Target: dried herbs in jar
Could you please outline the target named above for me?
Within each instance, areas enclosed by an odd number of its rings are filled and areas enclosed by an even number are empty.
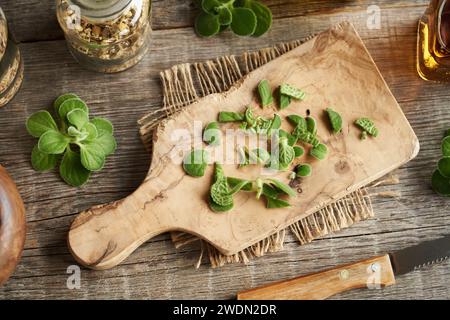
[[[80,64],[89,69],[101,72],[111,73],[123,71],[133,66],[143,58],[148,48],[149,35],[151,31],[151,0],[57,0],[57,12],[58,20],[64,32],[71,53]]]
[[[17,46],[8,34],[8,30],[7,21],[0,7],[0,107],[2,107],[8,103],[15,95],[19,89],[23,79],[23,63],[20,52]]]

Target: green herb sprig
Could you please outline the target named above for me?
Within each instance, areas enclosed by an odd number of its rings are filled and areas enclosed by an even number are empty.
[[[210,191],[209,204],[211,209],[216,212],[223,212],[230,211],[234,206],[233,196],[240,191],[251,192],[256,193],[256,198],[259,199],[263,196],[266,200],[266,204],[267,208],[281,208],[290,207],[289,203],[281,198],[284,196],[294,197],[297,195],[295,191],[287,185],[276,179],[266,178],[268,179],[258,178],[253,181],[230,177],[226,177],[223,168],[220,164],[216,163],[213,183],[211,186]]]
[[[89,179],[91,172],[101,170],[104,166],[107,157],[116,151],[116,141],[113,135],[113,125],[108,120],[101,118],[89,119],[89,110],[85,102],[74,94],[66,94],[57,98],[54,103],[54,108],[57,115],[57,122],[48,111],[40,111],[33,114],[27,119],[26,124],[27,131],[34,137],[40,139],[33,149],[31,159],[33,168],[37,171],[47,171],[56,167],[60,160],[59,171],[60,175],[67,184],[77,187],[84,185]]]
[[[377,137],[379,133],[379,132],[377,128],[372,120],[368,118],[360,118],[355,121],[356,125],[362,129],[361,139],[363,140],[367,138],[367,135],[374,136],[372,137]]]
[[[259,134],[266,134],[270,136],[273,131],[277,130],[281,127],[282,121],[281,117],[278,115],[276,113],[272,119],[267,119],[261,116],[255,116],[252,107],[247,107],[245,113],[227,112],[219,112],[218,120],[220,123],[237,122],[241,122],[240,127],[241,129],[246,130]]]
[[[296,126],[291,135],[295,137],[300,141],[307,144],[311,145],[310,155],[315,158],[319,160],[324,160],[328,153],[328,149],[326,145],[320,142],[320,141],[317,137],[317,126],[316,121],[313,117],[309,116],[305,118],[297,115],[289,115],[288,120],[292,123],[296,125]]]
[[[195,29],[198,35],[205,37],[211,37],[226,29],[230,28],[234,33],[240,36],[253,36],[258,37],[263,35],[271,28],[272,22],[272,13],[270,9],[259,1],[255,0],[197,0],[201,8],[201,12],[197,17],[195,23]]]
[[[450,137],[447,131],[441,143],[442,158],[438,161],[437,168],[433,173],[431,181],[433,190],[440,195],[450,197]]]

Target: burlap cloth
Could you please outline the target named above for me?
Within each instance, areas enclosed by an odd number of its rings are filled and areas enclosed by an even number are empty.
[[[163,89],[163,105],[155,111],[141,118],[138,122],[142,139],[147,148],[151,151],[152,143],[152,132],[162,118],[172,115],[200,98],[209,94],[227,91],[234,83],[253,70],[291,50],[310,38],[304,40],[280,44],[271,48],[266,48],[252,52],[246,52],[239,56],[225,56],[204,62],[189,64],[179,64],[160,73]],[[350,226],[359,221],[365,220],[374,216],[371,199],[375,196],[395,197],[399,195],[388,191],[376,192],[372,189],[382,185],[397,184],[399,179],[391,175],[367,187],[362,188],[305,218],[236,254],[231,256],[225,256],[206,242],[192,235],[180,232],[171,232],[171,238],[177,248],[197,241],[201,249],[196,267],[200,266],[205,252],[207,254],[212,267],[218,267],[228,263],[241,262],[247,263],[251,258],[262,256],[268,252],[275,252],[283,249],[286,232],[292,232],[301,245],[308,243],[317,238],[333,233]]]

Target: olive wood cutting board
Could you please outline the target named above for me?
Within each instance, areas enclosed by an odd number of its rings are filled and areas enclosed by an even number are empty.
[[[98,206],[81,213],[72,224],[68,237],[69,248],[78,262],[93,269],[108,269],[118,264],[144,242],[161,233],[176,230],[191,233],[209,242],[226,255],[234,254],[244,249],[371,182],[415,157],[419,150],[418,140],[398,104],[386,84],[359,36],[350,23],[341,23],[282,56],[253,71],[226,93],[210,95],[187,107],[172,117],[162,121],[154,133],[152,163],[146,179],[136,191],[125,199],[110,204]],[[224,213],[215,213],[209,209],[207,201],[213,173],[213,165],[209,166],[204,177],[196,179],[185,174],[180,163],[173,160],[181,157],[183,152],[195,148],[206,147],[201,143],[202,126],[216,119],[220,111],[243,112],[248,104],[254,106],[255,113],[271,117],[275,112],[283,117],[294,113],[304,116],[308,109],[318,121],[318,138],[329,147],[329,155],[325,161],[317,161],[306,155],[295,161],[312,163],[313,175],[303,180],[297,197],[289,198],[292,208],[266,209],[264,201],[255,199],[254,194],[242,192],[235,196],[234,210]],[[287,109],[280,111],[275,107],[260,109],[255,89],[262,79],[267,79],[274,87],[282,83],[289,83],[304,90],[308,96],[301,102],[293,102]],[[358,117],[368,117],[374,120],[381,134],[376,138],[360,139],[360,131],[353,123]],[[327,107],[331,107],[342,114],[344,124],[342,133],[333,136],[323,112]],[[258,177],[262,169],[252,166],[237,170],[237,165],[227,165],[224,166],[225,175],[249,179]],[[274,177],[288,183],[289,172],[279,172]],[[290,131],[294,129],[287,121],[283,121],[283,129]],[[188,135],[179,135],[180,129]]]

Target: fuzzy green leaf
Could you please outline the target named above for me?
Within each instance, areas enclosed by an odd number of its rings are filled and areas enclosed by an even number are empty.
[[[361,128],[364,131],[371,135],[371,136],[376,137],[378,136],[379,132],[374,123],[371,119],[367,118],[360,118],[355,121],[355,124]]]
[[[228,26],[231,24],[232,20],[232,13],[230,9],[226,7],[221,7],[217,9],[218,14],[219,22],[221,26]]]
[[[27,131],[34,137],[38,138],[46,132],[51,130],[56,131],[58,130],[58,126],[49,112],[45,111],[40,111],[33,114],[27,119],[26,124]]]
[[[316,136],[309,132],[302,129],[300,125],[294,129],[294,130],[292,134],[295,137],[299,140],[303,142],[311,145],[314,147],[318,146],[320,143],[320,142]]]
[[[107,133],[113,136],[114,132],[112,123],[108,120],[103,118],[93,118],[90,122],[96,127],[98,134],[99,135],[103,135],[101,134]]]
[[[241,36],[247,36],[251,35],[255,32],[257,25],[257,18],[255,14],[251,9],[245,8],[232,8],[232,17],[231,28],[234,33]]]
[[[280,138],[285,137],[288,139],[288,144],[293,147],[297,142],[298,140],[296,136],[290,134],[284,130],[280,129],[278,132]]]
[[[249,181],[237,178],[229,177],[227,177],[227,181],[231,189],[232,189],[243,182],[247,182],[246,183],[241,189],[241,190],[246,191],[251,191],[252,189],[252,183]]]
[[[450,156],[450,137],[447,137],[443,139],[441,143],[441,148],[443,156]]]
[[[284,169],[288,167],[293,161],[295,158],[295,152],[292,146],[290,146],[287,138],[286,137],[282,137],[280,138],[279,149],[279,159],[280,169]]]
[[[279,96],[279,102],[280,110],[286,109],[290,104],[291,102],[291,98],[288,96],[280,93]]]
[[[117,147],[117,144],[115,138],[111,135],[107,133],[102,133],[104,134],[99,135],[93,140],[88,143],[93,144],[98,148],[101,149],[105,155],[106,156],[107,156],[114,153]]]
[[[71,93],[67,93],[60,96],[54,101],[53,106],[56,113],[57,114],[59,115],[59,109],[62,103],[69,99],[71,99],[75,98],[79,99],[79,97],[75,94]]]
[[[233,204],[233,195],[231,194],[227,179],[224,175],[222,166],[216,163],[215,168],[215,181],[212,185],[210,191],[210,195],[214,203],[218,204],[220,206],[227,207]]]
[[[297,100],[304,100],[304,99],[306,95],[303,91],[289,84],[282,84],[280,88],[280,94],[285,95]]]
[[[48,154],[61,154],[64,152],[70,141],[70,138],[57,131],[51,130],[44,133],[40,138],[38,143],[38,147],[41,152]]]
[[[307,131],[311,133],[312,135],[316,136],[317,132],[317,127],[316,120],[312,117],[309,116],[305,118],[307,126]]]
[[[303,148],[299,146],[294,146],[293,149],[294,147],[295,156],[296,158],[301,157],[304,153],[305,152]]]
[[[60,166],[59,170],[61,178],[68,184],[75,187],[79,187],[85,184],[89,179],[91,172],[82,165],[81,160],[80,154],[69,149],[65,153]]]
[[[275,179],[267,179],[267,182],[280,191],[289,196],[294,197],[297,195],[295,191],[292,188],[280,181]]]
[[[87,134],[85,139],[89,141],[91,141],[95,140],[98,136],[98,132],[96,126],[93,124],[88,122],[83,126],[82,131],[83,132]],[[108,148],[105,148],[105,154],[108,155],[113,152],[106,152],[111,149]],[[112,135],[108,133],[103,133],[102,136],[105,135],[112,137]],[[114,142],[114,146],[112,149],[115,150],[115,144]]]
[[[219,145],[221,141],[221,134],[220,127],[218,122],[210,122],[205,128],[203,134],[203,141],[208,144],[211,145]]]
[[[258,88],[258,90],[260,98],[261,103],[263,108],[269,106],[273,104],[273,99],[272,90],[268,81],[269,80],[263,80],[259,83]]]
[[[442,157],[438,162],[438,169],[442,176],[447,177],[445,178],[450,178],[450,157]]]
[[[287,201],[275,198],[266,197],[267,203],[266,205],[268,209],[284,208],[291,207],[291,206]]]
[[[300,125],[299,124],[306,130],[306,120],[302,117],[298,115],[292,114],[294,115],[291,115],[287,116],[288,121],[292,124],[296,126]]]
[[[63,102],[62,103],[59,108],[58,113],[61,119],[66,119],[67,114],[71,111],[76,109],[80,109],[84,111],[89,115],[89,110],[85,102],[78,98],[71,98],[69,99],[68,99]]]
[[[249,152],[249,159],[256,164],[260,164],[263,165],[267,163],[270,159],[271,155],[270,154],[266,149],[261,148],[257,148]]]
[[[217,15],[213,15],[205,12],[201,12],[197,17],[195,23],[195,29],[197,33],[201,36],[205,37],[209,37],[213,36],[218,33],[220,29],[220,25],[219,18]]]
[[[203,177],[208,164],[209,158],[207,151],[203,150],[194,150],[185,156],[183,163],[183,168],[185,172],[189,175],[193,177]]]
[[[296,172],[297,177],[306,177],[311,176],[312,172],[312,168],[311,165],[307,164],[302,164],[298,166],[297,165]]]
[[[232,210],[234,206],[234,204],[232,203],[228,205],[224,206],[219,205],[216,203],[214,201],[210,195],[209,200],[209,206],[211,209],[213,211],[218,213],[225,212]]]
[[[250,8],[255,14],[257,19],[257,25],[255,30],[252,35],[256,37],[262,36],[264,34],[271,28],[272,24],[272,13],[270,9],[265,5],[258,1],[246,1],[246,7]]]
[[[106,157],[103,149],[99,148],[97,144],[93,143],[79,143],[81,160],[83,167],[90,171],[97,171],[101,170],[104,166]]]
[[[217,8],[219,7],[223,4],[218,0],[202,0],[201,3],[201,7],[206,13],[215,14],[217,13],[216,7]]]
[[[327,112],[330,123],[333,133],[337,134],[338,133],[342,131],[342,119],[341,115],[337,112],[330,108],[327,108],[326,111]]]
[[[282,192],[266,183],[264,184],[263,185],[263,189],[262,194],[266,197],[275,199],[279,197]]]
[[[84,134],[82,132],[75,127],[73,126],[69,126],[67,130],[68,135],[72,137],[80,137]]]
[[[435,170],[432,176],[432,187],[435,192],[441,195],[446,196],[450,196],[450,180],[442,175],[439,171],[440,170]]]
[[[35,145],[32,151],[31,160],[32,166],[34,170],[41,172],[50,170],[56,167],[56,165],[60,157],[59,155],[47,154],[40,151],[37,145]]]
[[[67,113],[67,118],[70,124],[74,125],[78,130],[80,130],[89,122],[89,118],[88,114],[84,111],[80,109],[74,109]]]
[[[231,122],[237,122],[244,121],[245,118],[245,114],[241,113],[229,112],[220,112],[218,117],[218,121],[222,123]]]
[[[310,152],[310,155],[319,160],[324,160],[326,157],[328,153],[328,149],[327,149],[326,145],[322,144],[318,144],[318,145],[312,148]]]
[[[271,131],[275,130],[280,129],[282,124],[282,120],[280,116],[277,114],[275,114],[271,124],[270,129]]]

